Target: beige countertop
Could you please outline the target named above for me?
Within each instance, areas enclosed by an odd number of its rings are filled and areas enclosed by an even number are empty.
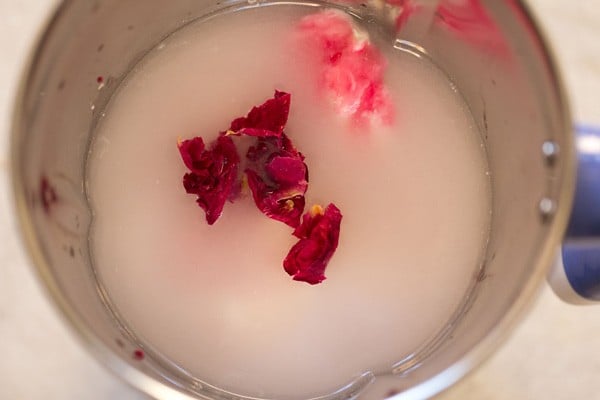
[[[8,135],[11,105],[19,74],[36,32],[53,4],[52,0],[0,0],[0,46],[3,55],[0,59],[0,252],[0,399],[20,400],[63,399],[147,399],[108,373],[85,352],[48,302],[20,246],[12,213],[7,173],[8,155]],[[600,399],[600,308],[569,306],[558,300],[548,288],[543,288],[539,299],[523,322],[500,350],[481,368],[442,396],[438,400],[494,400],[539,399],[549,400]],[[576,120],[600,125],[600,5],[597,0],[530,0],[531,5],[545,28],[564,72]]]

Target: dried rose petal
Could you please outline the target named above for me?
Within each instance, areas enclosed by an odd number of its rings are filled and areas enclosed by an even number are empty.
[[[248,179],[248,185],[253,195],[255,203],[261,212],[271,218],[285,223],[294,228],[300,225],[300,221],[305,205],[305,199],[304,194],[306,190],[306,186],[302,187],[278,188],[274,186],[268,186],[260,176],[253,170],[248,169],[246,172]]]
[[[333,204],[329,204],[324,211],[320,206],[313,206],[310,212],[304,215],[301,225],[297,227],[293,234],[300,239],[291,249],[283,263],[284,269],[294,280],[307,282],[312,285],[317,284],[326,279],[324,272],[338,245],[342,215],[339,209]]]
[[[387,64],[385,59],[376,47],[372,45],[368,39],[368,35],[355,29],[350,18],[341,12],[333,10],[327,10],[322,12],[306,16],[299,22],[298,29],[300,40],[308,50],[308,54],[316,55],[319,72],[318,86],[333,103],[339,113],[348,117],[361,125],[375,118],[386,124],[393,123],[393,105],[389,94],[383,82],[384,74]]]
[[[266,215],[271,218],[285,223],[294,228],[298,226],[305,206],[304,195],[308,187],[308,170],[304,161],[304,157],[293,145],[290,139],[282,132],[281,137],[259,138],[254,146],[250,147],[246,156],[249,163],[246,169],[248,184],[257,207]]]
[[[181,142],[178,146],[182,159],[191,172],[184,175],[183,184],[187,193],[198,195],[197,203],[206,212],[206,219],[209,225],[214,224],[221,214],[225,203],[230,196],[237,177],[240,160],[235,146],[230,137],[220,136],[212,145],[210,150],[206,150],[203,140],[200,136]]]
[[[196,137],[190,140],[186,140],[178,144],[179,151],[181,156],[184,163],[187,168],[193,171],[198,171],[204,168],[199,164],[203,158],[202,158],[205,151],[205,145],[201,137]]]
[[[437,11],[438,23],[445,27],[463,40],[476,46],[500,53],[507,51],[506,42],[501,31],[490,15],[482,4],[480,0],[442,0],[439,5]]]
[[[229,129],[229,133],[260,137],[279,136],[281,135],[287,122],[289,111],[291,98],[290,94],[276,90],[273,98],[269,99],[259,106],[253,107],[247,116],[238,118],[232,121]]]
[[[305,164],[300,157],[275,155],[268,163],[265,168],[267,174],[272,180],[282,186],[296,186],[298,183],[306,180],[307,169]]]

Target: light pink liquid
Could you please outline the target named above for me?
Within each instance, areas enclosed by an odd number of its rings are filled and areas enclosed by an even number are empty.
[[[368,132],[351,128],[318,93],[309,64],[289,48],[288,34],[301,16],[315,9],[278,5],[230,14],[182,30],[156,49],[133,72],[114,97],[96,135],[89,161],[89,192],[94,213],[92,241],[96,269],[111,299],[127,324],[148,345],[202,381],[240,394],[278,398],[300,398],[326,394],[341,387],[365,371],[383,372],[427,342],[445,326],[471,286],[486,243],[489,224],[490,192],[481,140],[467,105],[444,75],[425,60],[395,49],[382,49],[390,64],[385,79],[395,106],[396,122],[387,128],[376,125]],[[306,204],[334,202],[344,213],[339,247],[326,272],[328,279],[317,287],[294,281],[283,271],[282,261],[294,241],[290,228],[261,214],[249,197],[226,205],[222,218],[209,227],[192,197],[183,191],[181,180],[185,170],[176,148],[177,139],[199,135],[210,141],[235,118],[269,97],[276,88],[293,94],[287,133],[305,156],[311,174]]]

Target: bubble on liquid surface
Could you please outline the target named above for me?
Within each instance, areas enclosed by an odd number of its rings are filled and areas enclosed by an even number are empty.
[[[542,152],[545,159],[548,164],[553,164],[556,160],[557,157],[559,153],[559,146],[555,141],[549,140],[542,143]]]
[[[543,220],[545,221],[551,218],[554,214],[555,213],[557,204],[554,200],[548,197],[543,197],[540,201],[538,206],[540,214]]]

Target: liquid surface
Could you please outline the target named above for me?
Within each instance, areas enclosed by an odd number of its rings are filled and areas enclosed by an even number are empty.
[[[94,214],[91,242],[96,270],[116,309],[141,340],[200,380],[240,394],[281,398],[299,398],[326,394],[346,384],[364,371],[383,372],[427,342],[446,325],[470,287],[488,236],[490,196],[485,159],[477,129],[466,105],[445,76],[425,60],[392,48],[382,49],[389,62],[385,80],[395,106],[395,124],[366,131],[350,127],[318,93],[310,67],[290,46],[287,33],[302,15],[316,10],[294,6],[280,6],[255,9],[222,16],[183,29],[147,56],[118,90],[97,130],[88,165],[88,191]],[[226,204],[222,218],[213,226],[206,225],[203,212],[183,189],[181,181],[185,169],[177,150],[177,139],[199,135],[209,142],[234,119],[271,96],[275,88],[293,94],[287,133],[305,157],[311,175],[306,204],[334,202],[344,214],[339,247],[326,272],[328,279],[317,287],[293,281],[282,269],[282,261],[295,241],[288,226],[261,215],[250,197]]]

